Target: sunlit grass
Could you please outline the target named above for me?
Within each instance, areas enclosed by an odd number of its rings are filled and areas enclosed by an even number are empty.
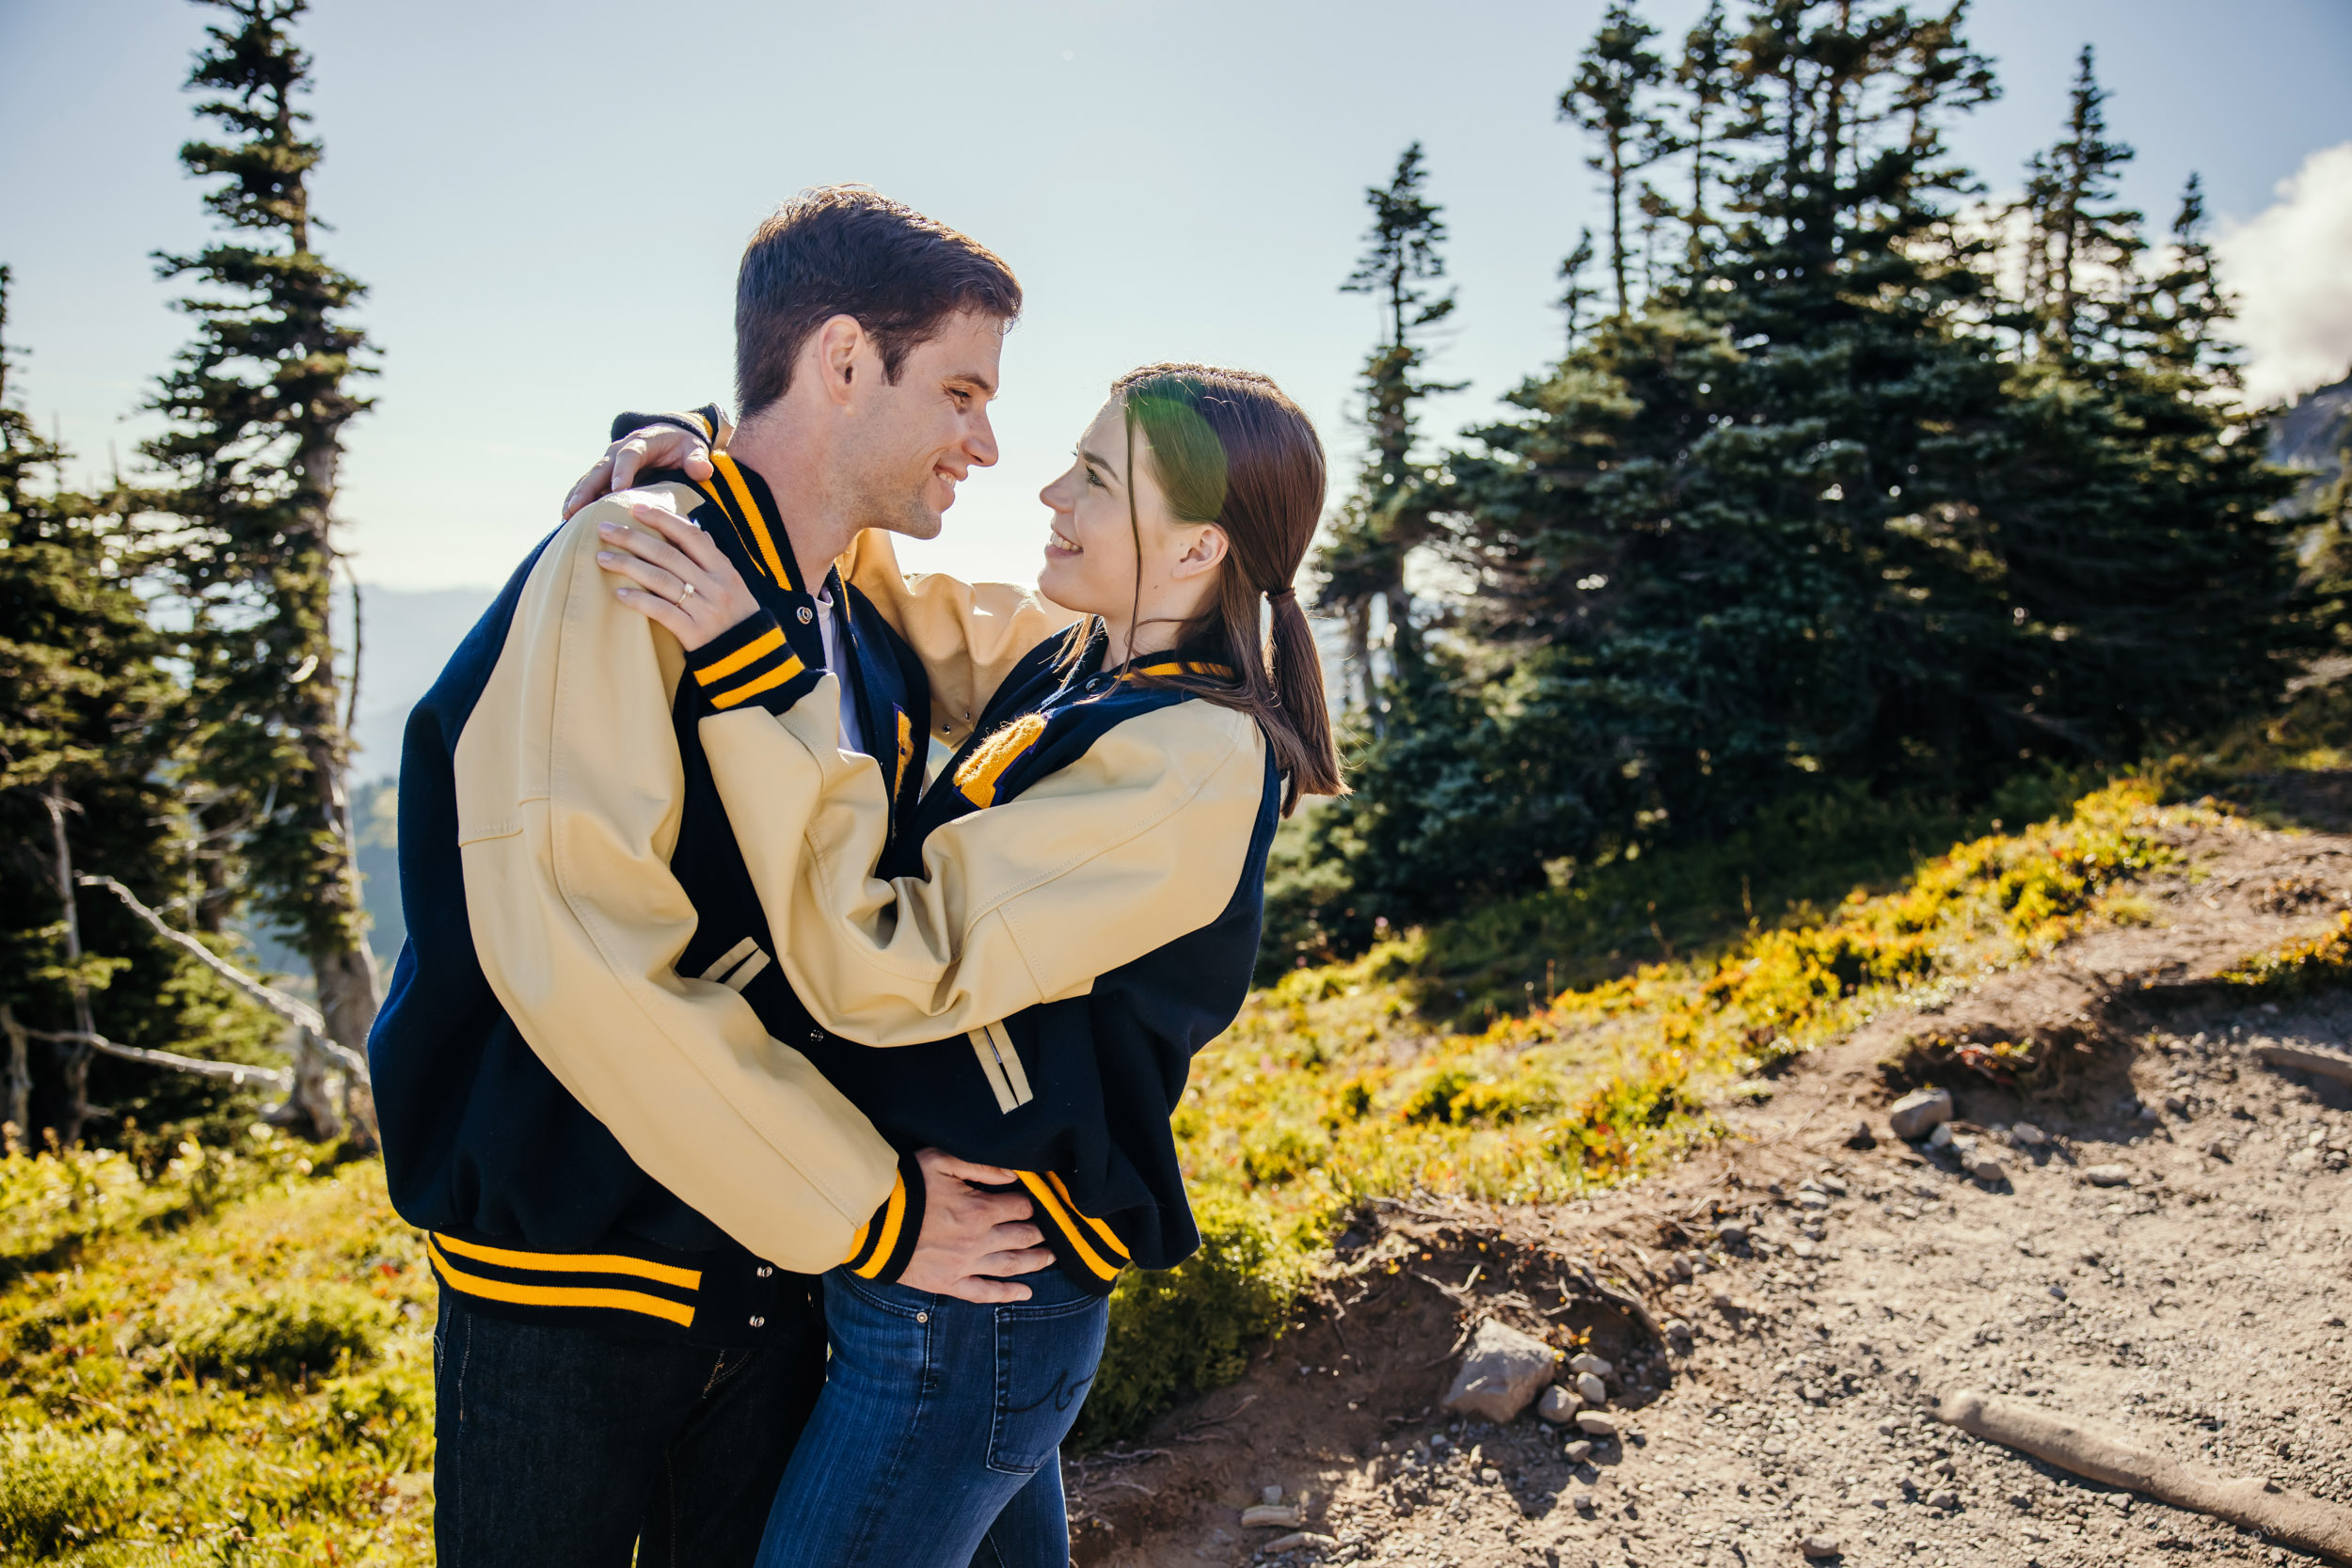
[[[428,1504],[418,1472],[431,1468],[431,1281],[415,1239],[386,1202],[380,1164],[362,1161],[311,1175],[314,1151],[267,1137],[232,1155],[190,1147],[150,1184],[119,1153],[0,1160],[0,1208],[13,1276],[0,1296],[0,1560],[103,1565],[162,1563],[413,1563],[430,1560]]]

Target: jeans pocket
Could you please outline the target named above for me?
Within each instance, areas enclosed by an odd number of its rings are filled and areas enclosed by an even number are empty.
[[[1097,1371],[1106,1335],[1107,1301],[1090,1296],[1074,1301],[999,1306],[994,1309],[995,1398],[988,1461],[990,1469],[1011,1474],[1031,1475],[1054,1459],[1076,1418]]]

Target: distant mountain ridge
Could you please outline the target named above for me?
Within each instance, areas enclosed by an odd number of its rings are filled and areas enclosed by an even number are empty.
[[[2269,425],[2265,453],[2275,465],[2309,471],[2312,476],[2282,510],[2294,516],[2308,511],[2314,497],[2339,476],[2347,444],[2352,444],[2352,375],[2344,380],[2307,394]]]

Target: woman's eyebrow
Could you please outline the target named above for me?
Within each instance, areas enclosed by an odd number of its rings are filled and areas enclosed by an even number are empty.
[[[1099,470],[1104,477],[1116,480],[1117,471],[1106,459],[1083,449],[1078,449],[1077,453],[1078,457],[1089,466]]]

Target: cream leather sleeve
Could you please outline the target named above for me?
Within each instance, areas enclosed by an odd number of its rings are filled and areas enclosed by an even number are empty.
[[[454,762],[468,913],[484,971],[496,995],[537,1055],[646,1172],[758,1255],[795,1271],[822,1272],[850,1255],[853,1234],[893,1190],[897,1157],[865,1117],[799,1054],[769,1037],[749,1005],[724,985],[679,977],[673,967],[696,927],[696,914],[668,863],[679,832],[682,771],[670,710],[684,661],[674,638],[618,603],[596,559],[597,521],[627,515],[610,499],[579,514],[548,546],[528,580],[494,673],[461,736]],[[696,499],[683,491],[674,498],[684,512]]]
[[[1040,643],[1084,618],[1044,598],[1034,590],[1003,583],[968,584],[938,573],[906,577],[897,561],[892,534],[879,529],[861,531],[838,563],[845,579],[864,593],[914,649],[929,675],[932,704],[930,732],[951,745],[960,743],[1016,662]]]
[[[741,709],[702,720],[703,745],[780,949],[779,959],[802,1001],[830,1031],[867,1045],[894,1046],[951,1037],[1040,1003],[1088,993],[1095,978],[1215,920],[1237,890],[1265,787],[1263,738],[1252,719],[1202,701],[1183,702],[1127,721],[1100,736],[1084,758],[1007,800],[934,831],[923,854],[929,877],[882,880],[872,874],[884,845],[888,806],[874,768],[837,751],[833,676],[784,714]]]

